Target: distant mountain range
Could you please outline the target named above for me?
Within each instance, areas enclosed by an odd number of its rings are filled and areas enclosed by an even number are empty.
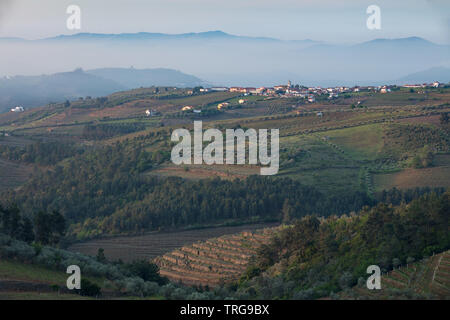
[[[0,112],[4,112],[17,105],[22,106],[26,108],[40,106],[51,102],[60,102],[67,99],[71,100],[81,97],[91,96],[95,97],[107,95],[118,91],[141,87],[162,86],[193,87],[194,86],[207,84],[198,78],[175,70],[167,69],[144,69],[140,70],[132,68],[127,69],[115,68],[106,68],[85,71],[78,69],[72,72],[57,73],[52,75],[30,76],[19,76],[0,78]]]
[[[183,40],[222,40],[267,41],[279,42],[280,40],[274,38],[262,37],[252,37],[232,35],[221,31],[206,31],[208,32],[175,34],[153,33],[146,32],[134,33],[107,34],[91,33],[80,33],[69,35],[62,35],[34,40],[28,40],[16,37],[0,38],[0,40],[10,41],[37,42],[60,41],[72,41],[76,40],[83,41],[133,41],[172,40],[176,41]]]
[[[290,80],[295,83],[327,86],[332,85],[376,84],[399,78],[412,73],[440,66],[450,66],[450,46],[437,44],[418,37],[394,39],[377,39],[355,44],[334,44],[311,40],[282,40],[264,37],[254,37],[234,35],[219,31],[177,34],[150,33],[146,32],[115,34],[80,33],[33,40],[28,40],[17,38],[0,38],[2,57],[0,61],[1,75],[56,73],[65,70],[72,70],[81,66],[86,69],[93,69],[114,67],[127,68],[132,65],[140,69],[165,67],[193,74],[216,85],[238,85],[251,86],[270,85],[277,82]]]
[[[437,44],[418,37],[394,39],[378,39],[356,44],[334,44],[311,40],[281,40],[272,38],[231,35],[221,31],[178,34],[148,33],[99,34],[93,33],[82,33],[32,40],[17,38],[0,38],[0,77],[18,75],[54,74],[50,76],[15,77],[0,80],[0,111],[20,103],[25,106],[34,106],[50,101],[88,95],[97,96],[120,90],[150,85],[188,87],[206,84],[200,78],[214,85],[237,86],[269,86],[290,80],[296,84],[328,86],[341,85],[374,85],[390,83],[450,81],[448,69],[450,65],[450,46]],[[81,66],[87,70],[83,74],[59,73],[63,70],[74,70]],[[183,70],[185,74],[174,70]],[[66,80],[73,77],[77,80]]]

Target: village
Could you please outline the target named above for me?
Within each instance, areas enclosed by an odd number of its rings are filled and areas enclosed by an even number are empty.
[[[198,91],[201,93],[216,92],[220,92],[241,93],[242,95],[238,102],[241,106],[248,101],[245,97],[252,96],[264,96],[268,98],[291,98],[293,97],[305,99],[305,103],[315,103],[318,98],[331,100],[336,99],[341,95],[349,93],[370,92],[386,94],[401,88],[406,88],[412,90],[416,89],[437,88],[444,86],[440,82],[436,81],[432,83],[414,84],[407,84],[399,86],[395,85],[363,86],[345,87],[347,86],[329,87],[325,88],[320,86],[312,87],[302,86],[298,84],[294,85],[290,81],[285,85],[277,85],[273,87],[214,87],[206,88],[200,87]],[[200,113],[203,111],[192,106],[182,106],[181,111]],[[217,105],[217,110],[222,110],[230,107],[230,102],[222,102]],[[147,110],[147,116],[153,115],[152,110]],[[188,94],[195,94],[192,89]],[[417,91],[420,94],[425,91]]]
[[[239,93],[241,98],[236,102],[240,105],[245,105],[248,101],[248,97],[253,96],[262,96],[267,99],[280,98],[297,98],[304,99],[304,103],[316,103],[317,99],[326,100],[331,100],[336,99],[345,94],[370,92],[375,93],[387,94],[393,91],[399,90],[402,88],[408,89],[419,94],[426,93],[425,89],[430,88],[438,88],[446,85],[436,81],[431,83],[394,85],[366,86],[357,86],[349,87],[345,86],[329,87],[320,87],[322,86],[308,87],[297,84],[293,85],[289,80],[287,84],[270,87],[198,87],[187,91],[188,95],[203,94],[214,92],[222,92]],[[202,113],[202,110],[191,105],[180,106],[181,112],[190,112],[196,114]],[[144,112],[147,117],[156,117],[162,114],[155,109],[149,109]],[[223,110],[231,107],[230,102],[222,102],[217,104],[217,110]],[[17,113],[25,112],[25,108],[21,106],[17,106],[9,110],[10,112]],[[320,112],[318,116],[322,115]]]

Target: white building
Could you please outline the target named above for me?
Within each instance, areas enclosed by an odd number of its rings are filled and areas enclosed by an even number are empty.
[[[15,106],[17,107],[11,109],[11,112],[23,112],[25,111],[23,107],[19,106]]]

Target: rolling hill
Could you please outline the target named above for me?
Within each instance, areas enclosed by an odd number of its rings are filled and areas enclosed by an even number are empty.
[[[90,74],[86,73],[80,69],[70,72],[59,73],[51,75],[31,76],[19,76],[0,79],[0,112],[4,112],[18,104],[26,108],[35,107],[52,102],[60,102],[66,99],[73,99],[86,96],[102,96],[117,91],[125,89],[125,87],[111,80],[106,79]]]
[[[207,83],[194,76],[186,74],[176,70],[161,68],[154,69],[114,68],[104,68],[98,69],[88,70],[87,73],[113,81],[114,81],[129,89],[142,87],[159,86],[171,86],[184,88],[185,87],[193,87],[203,85],[207,85]]]
[[[450,82],[450,68],[440,67],[434,67],[429,69],[407,75],[397,80],[397,82],[410,83],[427,83],[431,81],[438,81],[444,83]]]
[[[66,100],[73,100],[82,97],[91,96],[96,97],[108,95],[114,92],[129,89],[142,87],[161,86],[192,87],[206,84],[201,80],[193,76],[174,70],[168,69],[146,69],[142,70],[131,68],[127,69],[117,68],[106,68],[86,71],[77,68],[75,71],[59,73],[49,75],[31,76],[20,76],[0,78],[0,113],[6,111],[18,105],[28,108],[35,107],[50,103],[62,102]]]
[[[34,40],[4,38],[0,40],[4,55],[14,60],[16,56],[24,57],[19,63],[13,64],[0,61],[0,69],[6,75],[47,73],[73,69],[82,65],[85,69],[95,69],[109,67],[123,67],[132,65],[142,68],[167,67],[191,73],[216,85],[270,86],[275,82],[285,82],[289,79],[297,83],[309,85],[366,85],[381,84],[392,79],[397,79],[416,70],[418,65],[424,69],[446,64],[449,59],[449,46],[436,44],[418,37],[391,39],[377,39],[361,43],[347,44],[339,39],[333,44],[310,40],[283,40],[271,38],[234,35],[219,31],[176,34],[148,33],[150,32],[113,34],[81,33]],[[36,55],[48,56],[51,65],[34,63]],[[67,58],[63,60],[59,59],[62,51]]]
[[[423,298],[428,297],[436,299],[448,299],[450,296],[450,250],[440,254],[436,254],[430,257],[417,262],[405,265],[387,273],[381,277],[381,290],[369,290],[364,286],[354,287],[352,294],[344,293],[340,297],[344,299],[355,297],[362,299],[400,299]]]

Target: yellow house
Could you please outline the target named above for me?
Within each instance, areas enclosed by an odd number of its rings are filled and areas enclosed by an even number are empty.
[[[220,109],[225,108],[229,106],[229,103],[225,102],[223,103],[219,103],[217,107],[218,110],[222,110]]]

